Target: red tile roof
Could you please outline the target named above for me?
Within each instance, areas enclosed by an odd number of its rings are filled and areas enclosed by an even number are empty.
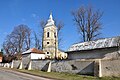
[[[44,52],[35,48],[32,48],[28,50],[22,53],[22,54],[31,53],[44,54],[46,53],[42,53]]]
[[[43,51],[39,50],[35,48],[32,48],[30,49],[31,51],[32,52],[40,54],[44,54]]]

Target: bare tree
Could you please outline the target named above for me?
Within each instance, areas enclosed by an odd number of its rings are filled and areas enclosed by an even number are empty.
[[[40,49],[40,47],[41,49],[40,40],[37,34],[35,33],[37,32],[34,32],[34,36],[35,44],[35,48]]]
[[[29,49],[31,45],[31,39],[30,34],[31,36],[31,32],[30,28],[27,27],[29,26],[22,24],[20,25],[19,25],[16,27],[14,29],[6,38],[6,39],[3,44],[3,47],[6,53],[12,55],[14,55],[16,53],[20,53],[20,54],[24,51]]]
[[[25,40],[26,46],[26,50],[30,49],[31,43],[31,29],[26,26],[25,29],[26,27],[25,32],[26,32],[25,35],[26,33]]]
[[[14,42],[19,44],[17,44],[18,46],[18,52],[23,52],[21,51],[28,50],[30,47],[30,36],[31,32],[30,28],[27,27],[29,26],[22,24],[20,25],[18,25],[18,26],[14,28],[13,32],[11,34],[13,41],[16,41]]]
[[[61,21],[57,22],[59,21],[55,20],[55,25],[57,26],[57,30],[58,42],[58,48],[60,48],[62,44],[63,39],[61,35],[61,32],[64,26],[64,23]]]
[[[41,37],[42,48],[43,50],[43,43],[44,31],[45,24],[48,22],[44,20],[41,20],[40,22],[41,34],[40,33]]]
[[[78,33],[82,35],[82,40],[85,41],[90,41],[95,39],[99,36],[98,35],[102,34],[98,31],[100,31],[101,27],[102,24],[101,24],[100,20],[103,14],[100,10],[96,10],[95,12],[91,6],[85,7],[83,6],[78,9],[74,11],[72,11],[72,14],[74,18],[73,20],[78,30]]]
[[[3,48],[6,54],[9,54],[14,55],[12,54],[16,51],[16,47],[14,43],[15,42],[11,42],[12,40],[10,37],[10,35],[7,35],[7,37],[5,41],[3,43]]]

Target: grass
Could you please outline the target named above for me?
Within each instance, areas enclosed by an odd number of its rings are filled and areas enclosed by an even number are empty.
[[[18,71],[28,73],[40,76],[45,77],[56,79],[61,80],[89,80],[87,79],[91,80],[96,79],[96,77],[90,76],[85,76],[74,74],[63,73],[55,72],[46,72],[35,70],[28,70],[30,71],[26,70],[20,70]]]
[[[11,69],[14,70],[21,72],[30,74],[43,77],[49,78],[57,80],[120,80],[120,77],[102,77],[102,78],[90,76],[83,75],[73,74],[66,73],[52,72],[45,72],[37,70],[27,70],[21,69],[23,70],[15,69]],[[11,68],[6,68],[9,69]]]
[[[40,76],[45,77],[56,79],[61,80],[120,80],[120,77],[102,77],[102,78],[91,76],[82,75],[74,74],[65,73],[53,72],[46,72],[35,70],[31,70],[27,71],[29,70],[25,70],[21,69],[23,70],[18,70],[18,71],[27,73]]]

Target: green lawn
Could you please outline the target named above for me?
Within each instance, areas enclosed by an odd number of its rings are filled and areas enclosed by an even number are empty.
[[[32,74],[40,76],[45,77],[56,79],[65,80],[85,80],[90,79],[88,80],[98,79],[95,77],[89,76],[85,76],[73,74],[64,73],[54,72],[46,72],[35,70],[28,70],[30,71],[26,70],[18,70],[18,71]]]
[[[51,78],[61,80],[120,80],[120,77],[104,77],[100,78],[91,76],[80,75],[74,74],[63,73],[55,72],[46,72],[35,70],[28,70],[30,71],[26,70],[17,70],[19,71],[31,74],[38,75],[39,76]]]
[[[8,69],[17,71],[26,73],[35,75],[39,76],[44,77],[52,78],[56,80],[120,80],[120,77],[102,77],[102,78],[90,76],[81,75],[73,74],[66,73],[52,72],[45,72],[37,70],[27,70],[21,69],[23,70],[16,69],[6,68]]]

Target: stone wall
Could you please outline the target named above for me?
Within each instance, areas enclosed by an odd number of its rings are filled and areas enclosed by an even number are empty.
[[[23,69],[27,69],[30,61],[31,55],[29,54],[24,54],[26,55],[21,55],[23,56],[22,59],[22,67]]]
[[[50,60],[31,60],[31,68],[34,70],[38,70],[47,71],[48,70],[49,62],[51,62],[51,70],[54,72],[65,72],[78,74],[82,74],[93,75],[94,71],[94,61],[90,60],[64,60],[60,61]],[[25,69],[25,65],[24,67],[25,61],[23,61],[23,69]],[[29,61],[28,63],[26,62],[27,65],[29,65]]]
[[[94,59],[95,60],[64,60],[60,61],[49,60],[33,60],[32,63],[32,69],[47,71],[49,63],[51,61],[51,70],[54,72],[65,72],[70,73],[90,75],[95,75],[100,77],[109,76],[120,76],[120,59],[114,60],[116,59],[112,60],[107,59],[103,60],[99,59],[98,60]],[[96,64],[97,62],[97,66]]]
[[[31,69],[34,70],[39,70],[46,71],[48,70],[49,62],[51,62],[51,71],[56,72],[64,72],[78,74],[88,75],[92,75],[101,77],[108,76],[120,76],[120,59],[103,59],[105,60],[101,59],[103,60],[99,59],[92,59],[90,60],[64,60],[60,61],[52,60],[31,60]],[[13,61],[13,68],[18,68],[20,64],[21,61],[19,60],[17,61]],[[24,69],[24,65],[22,68]],[[28,64],[29,66],[29,63],[25,63]]]
[[[101,72],[102,76],[120,76],[120,59],[116,59],[118,60],[101,60]]]
[[[48,68],[48,63],[51,61],[49,60],[32,60],[31,63],[32,64],[31,68],[34,70],[41,70],[46,71]]]
[[[47,71],[49,63],[51,61],[51,70],[54,72],[65,72],[78,74],[82,74],[93,75],[94,73],[94,61],[88,60],[64,60],[60,61],[49,60],[31,60],[31,68],[34,70],[38,70]],[[25,61],[21,60],[24,61],[22,63],[22,67],[23,69],[27,69],[29,65],[29,61]],[[20,64],[21,61],[14,61],[13,65],[14,63],[14,68],[18,68]]]
[[[21,61],[22,60],[15,60],[11,61],[13,62],[13,68],[17,68],[18,69],[20,65]]]
[[[53,62],[51,67],[52,71],[61,72],[65,72],[79,74],[83,74],[92,75],[94,71],[94,61],[89,61],[75,60],[70,60],[66,61],[61,61]]]

